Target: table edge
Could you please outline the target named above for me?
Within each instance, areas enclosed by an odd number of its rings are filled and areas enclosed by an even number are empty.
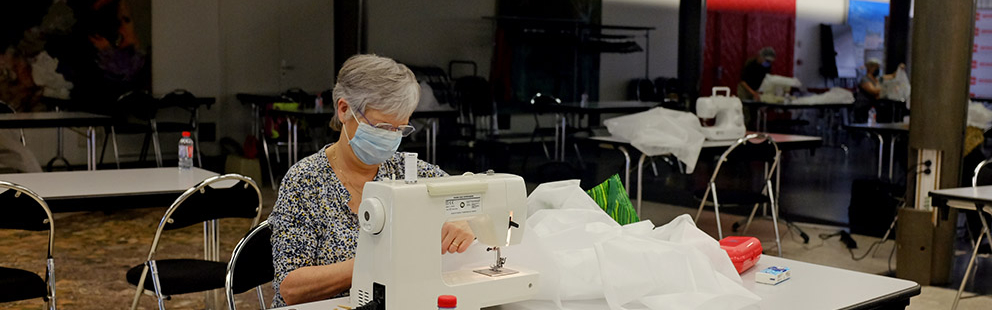
[[[921,285],[914,282],[914,286],[883,296],[875,298],[842,308],[840,309],[863,309],[873,307],[885,302],[903,300],[903,299],[908,300],[913,297],[921,294]]]

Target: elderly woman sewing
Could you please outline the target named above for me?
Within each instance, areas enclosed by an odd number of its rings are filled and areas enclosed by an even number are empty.
[[[400,154],[396,152],[402,138],[415,130],[408,122],[419,101],[419,86],[413,74],[407,67],[388,58],[371,55],[359,55],[348,58],[340,71],[332,93],[337,112],[330,126],[341,131],[338,141],[303,159],[292,167],[283,179],[274,208],[269,218],[272,229],[273,264],[275,269],[273,307],[325,299],[345,295],[350,287],[359,230],[356,212],[362,199],[363,186],[365,182],[404,177],[404,163]],[[464,252],[475,238],[466,222],[453,222],[442,226],[441,253]],[[418,177],[437,177],[448,175],[435,165],[418,160]]]

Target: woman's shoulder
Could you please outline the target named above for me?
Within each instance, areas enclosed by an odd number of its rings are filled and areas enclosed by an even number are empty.
[[[325,153],[325,149],[321,149],[321,150],[300,160],[292,166],[287,172],[284,178],[287,180],[300,180],[316,178],[322,178],[330,173],[330,167]]]

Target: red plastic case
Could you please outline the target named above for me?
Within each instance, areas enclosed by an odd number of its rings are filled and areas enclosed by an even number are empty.
[[[733,263],[738,273],[742,273],[755,265],[758,261],[762,253],[762,247],[760,241],[756,238],[752,237],[734,236],[723,238],[719,243],[721,248],[725,250]]]

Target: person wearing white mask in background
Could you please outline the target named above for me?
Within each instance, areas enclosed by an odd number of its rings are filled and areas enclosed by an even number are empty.
[[[336,113],[330,127],[341,131],[338,141],[293,165],[283,179],[274,208],[268,219],[273,231],[272,237],[275,296],[271,305],[275,307],[346,296],[350,287],[359,231],[357,213],[365,182],[405,177],[403,156],[396,152],[403,137],[413,132],[408,120],[418,104],[420,88],[413,73],[405,66],[388,58],[372,55],[356,55],[346,60],[339,73],[333,91]],[[442,227],[441,253],[463,253],[475,238],[467,222],[451,222]],[[448,174],[435,165],[418,160],[418,177],[440,177]]]
[[[860,78],[856,95],[856,100],[854,104],[854,119],[856,123],[863,123],[868,121],[869,110],[874,107],[878,113],[886,113],[891,114],[892,107],[879,102],[882,94],[882,82],[895,79],[895,72],[883,75],[881,68],[881,61],[877,58],[869,58],[865,63],[865,74]],[[900,64],[897,69],[904,69],[906,65]],[[891,122],[891,116],[887,116],[885,122]]]
[[[775,60],[776,54],[772,47],[764,47],[759,52],[757,56],[746,61],[741,72],[741,80],[738,84],[737,95],[741,100],[750,101],[761,101],[760,95],[757,91],[761,85],[766,75],[770,73],[772,64]]]

